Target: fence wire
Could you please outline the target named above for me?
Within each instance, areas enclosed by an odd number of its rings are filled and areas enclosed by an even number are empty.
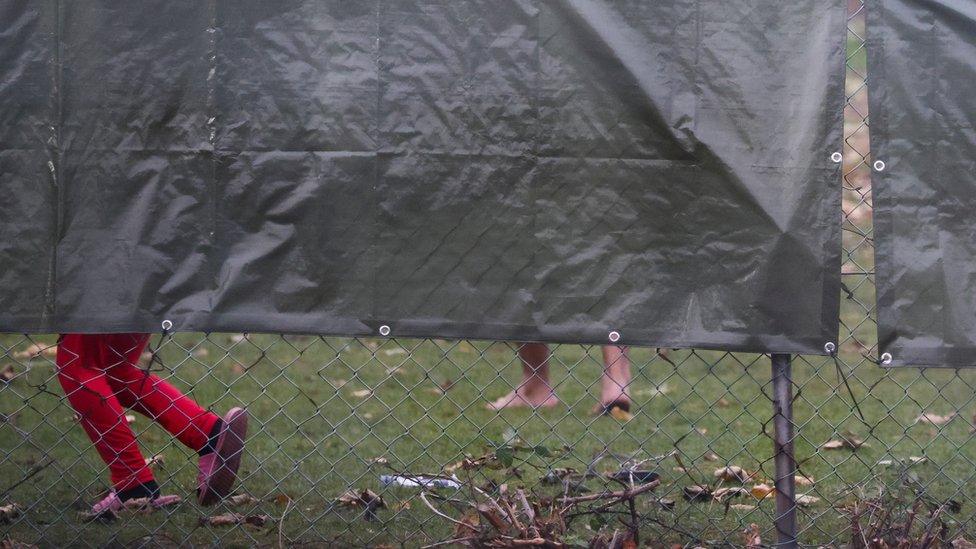
[[[268,545],[409,547],[446,545],[497,546],[550,542],[580,547],[774,545],[772,397],[768,356],[687,350],[601,348],[575,345],[529,346],[501,342],[215,334],[155,335],[139,363],[219,415],[238,405],[250,413],[250,428],[235,494],[212,508],[196,503],[197,454],[138,412],[126,417],[164,493],[182,495],[183,503],[159,509],[126,509],[110,517],[88,515],[92,505],[109,491],[109,472],[85,434],[58,381],[55,360],[57,336],[0,336],[0,541],[0,545],[79,546]],[[836,359],[800,356],[793,359],[799,537],[801,544],[864,547],[951,545],[962,547],[976,538],[973,423],[976,376],[968,370],[886,370],[877,365],[863,4],[851,0],[844,163],[844,242],[842,330]],[[523,397],[543,406],[492,408],[492,404],[524,404]],[[525,363],[533,366],[527,387],[520,382]],[[504,397],[521,386],[518,399]]]

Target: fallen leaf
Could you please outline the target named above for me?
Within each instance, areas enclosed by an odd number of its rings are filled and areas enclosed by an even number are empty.
[[[246,335],[244,334],[235,334],[228,337],[229,341],[233,343],[238,343],[242,342],[246,340]]]
[[[813,496],[802,494],[796,496],[795,499],[796,504],[802,506],[807,506],[812,505],[819,502],[820,498]]]
[[[226,503],[232,506],[238,506],[254,504],[259,502],[259,500],[249,494],[243,493],[245,494],[237,494],[227,498]]]
[[[344,493],[337,498],[337,502],[343,506],[362,508],[365,510],[365,519],[369,521],[376,518],[375,509],[384,508],[385,504],[383,500],[380,496],[368,489],[359,492],[351,490]]]
[[[707,461],[713,462],[718,460],[719,462],[720,458],[716,453],[712,452],[708,452],[702,457]]]
[[[705,428],[698,427],[694,429],[697,433],[703,436],[707,435],[709,429]]]
[[[730,498],[748,495],[750,492],[744,488],[740,487],[723,487],[715,490],[712,495],[713,499],[720,502]]]
[[[159,454],[145,459],[147,467],[154,469],[163,469],[165,464],[163,455]]]
[[[274,497],[274,502],[278,505],[286,505],[294,499],[290,495],[286,494],[279,494]]]
[[[760,530],[757,524],[751,523],[748,528],[743,531],[743,536],[744,546],[748,549],[759,549],[762,545]]]
[[[803,486],[813,486],[815,482],[815,478],[801,475],[795,476],[795,481],[796,485]]]
[[[136,418],[134,415],[128,414],[125,417],[126,422],[130,424],[135,422]]]
[[[976,549],[976,543],[971,542],[960,536],[951,542],[952,547],[955,549]]]
[[[768,484],[763,483],[755,485],[751,488],[751,493],[755,498],[760,500],[764,499],[775,492],[775,488]]]
[[[237,513],[228,513],[209,517],[202,517],[200,520],[200,526],[211,526],[213,527],[224,526],[247,525],[255,527],[262,527],[272,522],[272,519],[266,515],[244,515]]]
[[[369,397],[372,395],[372,391],[368,389],[357,390],[352,392],[351,394],[353,397],[360,398],[364,399]]]
[[[391,356],[404,355],[408,353],[405,349],[397,347],[398,348],[387,349],[383,351],[383,354],[387,356]]]
[[[673,510],[675,507],[675,501],[671,499],[667,498],[661,498],[656,502],[663,508],[667,510]]]
[[[16,372],[14,368],[13,364],[7,364],[0,368],[0,382],[4,383],[8,383],[13,380],[16,376]]]
[[[732,504],[728,508],[743,511],[754,511],[757,507],[753,505],[743,504]]]
[[[56,345],[44,347],[41,354],[45,357],[50,358],[56,358],[58,351],[58,346]]]
[[[928,424],[938,426],[944,425],[950,421],[956,416],[955,412],[945,415],[939,415],[932,413],[923,413],[916,419],[915,423]]]
[[[235,362],[231,367],[232,372],[238,375],[243,375],[246,371],[246,369],[242,364]]]
[[[348,381],[344,379],[331,379],[333,380],[329,380],[329,383],[337,390],[341,388],[348,383]]]
[[[368,465],[372,466],[373,465],[386,465],[389,463],[388,459],[382,456],[371,458],[366,461]]]
[[[710,501],[712,498],[712,492],[709,487],[701,485],[694,485],[683,488],[683,495],[686,500],[690,502],[697,502]]]
[[[628,422],[633,419],[633,415],[629,412],[618,406],[613,406],[610,411],[610,416],[619,421],[624,422]]]
[[[863,440],[855,436],[849,434],[837,439],[829,441],[822,446],[823,449],[828,450],[833,450],[845,448],[856,450],[859,448],[869,446]]]
[[[25,543],[14,540],[9,538],[4,540],[0,540],[0,549],[38,549],[38,546]]]
[[[742,468],[735,465],[731,465],[715,470],[713,476],[718,479],[728,482],[746,482],[752,476]]]
[[[731,406],[731,402],[727,399],[723,397],[724,398],[721,398],[716,402],[717,406],[721,407],[722,408],[726,408]]]
[[[209,355],[209,351],[207,348],[203,347],[199,347],[193,351],[192,355],[197,358],[204,358],[208,356]]]
[[[19,504],[15,503],[10,503],[0,507],[0,524],[8,524],[21,515],[21,509]]]

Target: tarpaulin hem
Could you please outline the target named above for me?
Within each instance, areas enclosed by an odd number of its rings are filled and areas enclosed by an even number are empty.
[[[45,326],[36,318],[0,317],[0,333],[23,333],[22,326],[39,327],[31,333],[116,333],[131,332],[160,333],[162,320],[170,320],[174,323],[171,332],[192,332],[309,335],[328,337],[378,337],[379,326],[388,325],[391,329],[390,338],[427,338],[550,343],[558,344],[613,345],[677,349],[693,349],[756,353],[781,353],[825,356],[823,337],[789,338],[778,336],[747,336],[739,334],[711,332],[701,337],[656,333],[648,331],[620,331],[621,340],[611,343],[608,337],[613,328],[609,326],[605,331],[581,330],[579,326],[544,327],[503,324],[409,321],[362,320],[330,316],[316,321],[305,315],[298,315],[290,320],[272,316],[232,315],[222,314],[218,323],[211,316],[203,315],[197,320],[175,316],[149,320],[144,317],[121,319],[66,318],[55,327]],[[315,323],[322,328],[311,332],[307,327]],[[100,330],[91,330],[92,325],[100,326]]]

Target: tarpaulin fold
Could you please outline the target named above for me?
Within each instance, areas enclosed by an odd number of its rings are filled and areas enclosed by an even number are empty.
[[[23,332],[157,331],[165,318],[181,330],[367,335],[388,324],[393,335],[602,343],[614,329],[626,344],[819,354],[838,334],[840,242],[840,166],[829,158],[842,147],[845,9],[844,1],[600,2],[591,0],[137,1],[7,1],[2,8],[0,100],[1,163],[0,330]]]
[[[976,153],[976,96],[973,92],[976,70],[976,2],[959,0],[869,0],[867,41],[871,146],[872,150],[879,350],[892,366],[976,366]]]

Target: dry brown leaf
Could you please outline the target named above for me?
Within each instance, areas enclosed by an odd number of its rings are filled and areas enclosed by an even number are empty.
[[[624,422],[628,422],[633,419],[633,415],[628,411],[618,406],[613,406],[609,411],[610,416],[619,421]]]
[[[208,517],[202,517],[200,520],[200,526],[225,526],[246,525],[256,527],[262,527],[271,523],[272,519],[266,515],[244,515],[237,513],[225,513],[225,514]]]
[[[246,505],[255,504],[259,502],[259,500],[249,494],[243,493],[245,494],[237,494],[227,498],[226,503],[232,506],[239,506]]]
[[[43,348],[41,355],[48,358],[55,358],[58,352],[58,348],[57,344],[52,346],[48,346]]]
[[[290,503],[294,499],[290,495],[282,493],[274,497],[273,500],[277,505],[286,505]]]
[[[346,492],[337,498],[338,503],[347,506],[361,508],[365,509],[365,517],[367,521],[372,520],[375,516],[375,510],[381,508],[385,508],[385,502],[380,496],[368,489],[365,489],[360,492],[351,490]]]
[[[698,485],[691,485],[693,486],[688,486],[683,489],[683,498],[690,502],[697,502],[710,501],[712,498],[712,491],[708,486]]]
[[[678,466],[674,466],[676,467],[673,467],[673,471],[679,473],[687,473],[687,469],[683,467]]]
[[[371,396],[373,392],[368,389],[362,389],[360,390],[356,390],[351,393],[352,396],[358,398],[365,399]]]
[[[25,543],[21,542],[11,539],[7,539],[3,540],[0,540],[0,549],[38,549],[38,546]]]
[[[192,355],[197,358],[204,358],[208,356],[209,355],[209,351],[207,348],[203,347],[199,347],[193,351]]]
[[[831,450],[846,448],[853,450],[863,447],[868,446],[863,440],[855,436],[847,435],[839,439],[829,441],[822,446],[822,449]]]
[[[7,524],[9,523],[21,515],[21,508],[19,504],[15,503],[10,503],[0,507],[0,524]]]
[[[960,536],[951,542],[953,549],[976,549],[976,543],[971,542]]]
[[[720,458],[716,453],[712,452],[708,452],[702,457],[707,461],[713,462],[718,460],[719,462]]]
[[[752,511],[758,508],[754,505],[742,504],[732,504],[728,508],[743,511]]]
[[[750,492],[744,488],[740,487],[723,487],[716,489],[713,493],[713,499],[720,502],[730,498],[748,495]]]
[[[946,424],[956,416],[955,412],[945,415],[940,415],[926,412],[921,414],[916,420],[915,423],[929,424],[931,425],[940,426]]]
[[[796,485],[801,486],[813,486],[815,482],[815,478],[801,475],[795,476],[795,481]]]
[[[695,430],[697,433],[703,436],[707,435],[709,429],[700,427],[696,427]]]
[[[238,375],[242,375],[246,372],[246,368],[241,364],[235,362],[231,367],[232,372]]]
[[[135,422],[136,418],[135,415],[127,414],[125,417],[126,422],[130,424]]]
[[[716,403],[717,406],[722,408],[726,408],[731,406],[731,402],[727,399],[723,397],[719,399]]]
[[[802,494],[796,496],[795,499],[796,504],[802,506],[807,506],[812,505],[819,502],[820,498],[813,496]]]
[[[759,484],[755,485],[751,488],[751,494],[757,499],[761,500],[775,493],[775,488],[771,485],[764,483]]]
[[[760,533],[760,529],[757,524],[751,523],[748,528],[743,531],[743,536],[744,546],[748,549],[758,549],[762,547],[762,543]]]
[[[163,469],[165,464],[163,455],[158,454],[146,459],[145,460],[147,467],[154,469]]]
[[[713,476],[716,478],[726,482],[746,482],[752,476],[742,468],[735,465],[725,466],[714,471]]]
[[[13,380],[16,376],[16,372],[14,368],[13,364],[7,364],[0,368],[0,382],[4,383],[8,383]]]

